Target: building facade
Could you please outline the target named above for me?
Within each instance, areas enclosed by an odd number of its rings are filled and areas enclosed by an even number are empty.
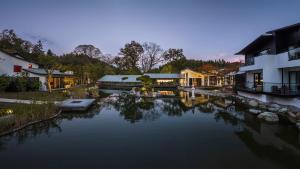
[[[0,50],[0,75],[14,76],[18,76],[22,71],[23,68],[38,68],[39,66],[37,64],[27,61],[23,58],[17,54],[13,53],[10,53],[3,51]]]
[[[183,70],[182,70],[180,74],[181,74],[182,78],[180,82],[181,86],[188,87],[193,87],[191,86],[198,87],[221,87],[223,84],[223,80],[225,79],[214,74],[210,74],[197,72],[190,69],[185,69]]]
[[[251,96],[263,101],[275,101],[283,97],[288,98],[290,104],[295,105],[299,103],[300,107],[300,100],[295,98],[300,97],[300,23],[267,32],[259,37],[239,52],[237,54],[245,56],[245,62],[244,66],[240,67],[240,73],[244,73],[244,81],[238,83],[236,87],[240,94],[252,93]]]
[[[52,77],[48,79],[47,76],[47,72],[43,69],[39,68],[39,65],[35,63],[27,61],[22,57],[17,54],[13,53],[9,53],[4,51],[0,51],[0,76],[2,75],[14,77],[21,76],[25,76],[31,78],[33,78],[39,81],[41,85],[40,88],[41,91],[47,91],[48,89],[47,82],[50,81],[51,88],[54,89],[58,89],[69,88],[75,85],[75,79],[73,75],[73,72],[61,72],[57,70],[56,70],[52,73]]]

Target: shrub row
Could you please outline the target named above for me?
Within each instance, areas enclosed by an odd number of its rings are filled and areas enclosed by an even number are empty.
[[[38,79],[27,77],[15,77],[1,76],[0,79],[0,91],[16,92],[27,91],[35,91],[39,90],[39,89],[41,85],[40,81]]]

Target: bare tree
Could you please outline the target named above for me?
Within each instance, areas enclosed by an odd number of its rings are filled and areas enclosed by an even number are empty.
[[[164,60],[162,54],[163,49],[158,45],[156,43],[150,42],[146,42],[142,44],[144,51],[145,52],[141,55],[140,62],[141,68],[143,72],[147,72],[154,68],[154,66],[163,61]]]

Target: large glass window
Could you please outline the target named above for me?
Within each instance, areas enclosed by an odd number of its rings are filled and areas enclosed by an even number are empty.
[[[290,72],[289,73],[289,87],[291,91],[299,91],[300,89],[300,71],[292,71]]]

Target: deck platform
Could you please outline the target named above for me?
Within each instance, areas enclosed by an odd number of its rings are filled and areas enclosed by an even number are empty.
[[[96,100],[94,99],[68,99],[64,101],[59,105],[59,108],[63,111],[84,111],[86,110],[94,104]]]

